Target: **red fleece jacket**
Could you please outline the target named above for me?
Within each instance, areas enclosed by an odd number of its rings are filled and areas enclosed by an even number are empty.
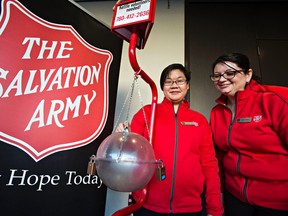
[[[288,88],[273,86],[263,86],[253,81],[243,91],[239,91],[236,96],[235,116],[233,120],[231,110],[226,106],[227,99],[224,95],[217,99],[218,104],[211,110],[210,121],[220,166],[221,171],[223,178],[223,187],[240,200],[251,204],[273,209],[284,210],[288,210],[288,110]]]
[[[153,211],[163,213],[173,213],[198,212],[202,210],[202,201],[200,196],[205,189],[206,193],[207,213],[217,216],[221,216],[223,212],[222,203],[221,203],[219,171],[212,140],[211,130],[207,121],[203,115],[193,110],[189,109],[189,103],[185,101],[180,104],[177,114],[174,113],[173,103],[165,98],[162,103],[157,105],[155,116],[155,124],[153,140],[153,146],[156,159],[162,159],[166,168],[166,180],[159,182],[154,176],[149,184],[148,199],[144,207]],[[132,131],[140,134],[144,136],[149,140],[147,130],[147,126],[144,119],[142,108],[133,118],[131,125]],[[149,105],[144,107],[146,118],[150,125],[151,106]],[[137,199],[137,191],[133,194]]]

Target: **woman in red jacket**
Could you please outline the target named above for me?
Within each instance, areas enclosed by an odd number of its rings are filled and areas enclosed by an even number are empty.
[[[206,209],[208,216],[221,216],[223,212],[220,189],[220,181],[218,173],[218,166],[213,145],[212,134],[208,123],[205,117],[201,114],[189,108],[189,104],[184,98],[189,88],[190,74],[181,64],[171,64],[164,69],[161,75],[160,82],[161,88],[165,96],[161,104],[157,104],[155,115],[155,121],[153,141],[152,142],[156,158],[162,159],[166,168],[166,180],[160,181],[153,177],[149,183],[147,200],[143,207],[138,211],[134,213],[134,216],[178,215],[201,216],[202,208],[202,201],[201,196],[205,191]],[[150,125],[151,105],[144,106],[145,117],[141,108],[134,116],[131,123],[131,130],[146,137],[149,141],[149,134],[147,130],[147,124]],[[120,124],[115,132],[123,131],[123,124]],[[136,191],[133,196],[136,200],[138,195]]]
[[[210,77],[218,91],[222,94],[216,101],[218,104],[211,110],[210,121],[220,169],[224,192],[224,202],[225,216],[288,216],[288,210],[288,101],[288,88],[276,86],[268,86],[260,85],[255,79],[247,56],[239,53],[232,53],[219,56],[212,66],[213,73]]]

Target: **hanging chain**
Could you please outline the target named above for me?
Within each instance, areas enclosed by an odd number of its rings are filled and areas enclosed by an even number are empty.
[[[143,100],[141,94],[140,87],[138,82],[136,79],[136,85],[138,92],[139,99],[141,104],[141,110],[142,108],[145,123],[149,138],[150,138],[150,132],[149,130],[148,123],[146,115],[144,108]]]
[[[141,94],[140,87],[138,81],[138,75],[135,75],[134,78],[133,82],[126,97],[123,105],[120,112],[116,122],[115,123],[113,131],[114,133],[119,123],[120,117],[121,117],[125,107],[126,107],[127,101],[128,103],[126,118],[125,120],[128,121],[129,119],[130,109],[134,92],[135,84],[136,82],[136,85],[140,103],[141,104],[141,108],[143,112],[144,119],[146,128],[148,133],[149,139],[150,137],[150,133],[148,125],[148,123],[146,115],[144,108],[144,105],[143,100]]]
[[[129,98],[129,103],[126,117],[126,121],[128,121],[129,114],[132,98],[134,90],[135,82],[135,81],[137,78],[138,77],[134,76],[134,79],[132,84],[126,96],[125,100],[118,117],[115,123],[113,131],[114,133],[119,123],[120,119],[120,117],[121,117],[128,100]]]
[[[136,83],[138,78],[137,76],[134,76],[134,79],[131,87],[131,91],[128,103],[126,118],[126,122],[127,121],[129,120],[129,116],[130,112],[131,104],[133,96],[134,89],[135,85],[135,81]]]

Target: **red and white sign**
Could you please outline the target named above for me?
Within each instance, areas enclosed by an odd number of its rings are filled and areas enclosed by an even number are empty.
[[[156,5],[156,0],[137,0],[139,1],[132,0],[128,0],[119,3],[115,8],[111,27],[111,31],[120,37],[124,40],[130,42],[130,37],[132,32],[137,32],[138,40],[136,46],[140,49],[144,48],[154,22],[155,11]]]
[[[2,11],[0,21],[0,139],[23,150],[36,161],[56,152],[79,147],[88,144],[100,135],[106,123],[108,112],[108,78],[109,68],[113,58],[112,54],[108,51],[91,46],[76,32],[72,26],[50,23],[36,16],[15,0],[3,0],[1,7]]]
[[[142,0],[134,2],[127,4],[119,5],[116,9],[116,15],[114,21],[113,27],[117,27],[129,24],[128,25],[145,21],[150,21],[150,0]]]

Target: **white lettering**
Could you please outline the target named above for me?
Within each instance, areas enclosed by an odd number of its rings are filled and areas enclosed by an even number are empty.
[[[47,57],[45,58],[48,59],[53,59],[53,55],[55,51],[57,45],[57,41],[52,41],[52,45],[49,47],[47,46],[48,42],[49,41],[43,40],[42,43],[40,51],[38,56],[37,59],[44,59],[44,53],[46,50],[50,52],[49,53]]]
[[[8,184],[6,185],[9,186],[13,186],[14,184],[12,183],[14,178],[18,178],[22,180],[21,181],[20,184],[17,185],[25,185],[24,182],[26,176],[26,172],[27,174],[28,170],[22,170],[22,173],[24,173],[20,176],[14,176],[14,175],[17,170],[10,169],[12,170],[10,170],[11,172],[10,179]]]
[[[72,50],[74,49],[71,47],[66,47],[66,43],[67,44],[71,45],[71,41],[60,41],[60,48],[56,58],[58,59],[65,58],[69,58],[70,56],[70,54],[64,55],[63,54],[65,50],[73,51]]]
[[[57,185],[59,184],[60,176],[58,175],[51,176],[49,175],[39,175],[39,176],[35,174],[29,175],[27,175],[28,171],[29,170],[22,170],[22,175],[16,176],[15,174],[17,171],[17,169],[10,169],[11,173],[10,178],[8,184],[5,185],[9,186],[13,186],[15,185],[26,186],[24,185],[33,186],[37,186],[37,191],[41,191],[43,190],[43,186],[50,184],[53,185]],[[21,181],[17,183],[13,183],[16,179],[20,179]]]
[[[52,100],[51,103],[52,103],[51,106],[47,121],[47,124],[45,125],[51,125],[53,121],[53,118],[55,122],[58,127],[64,127],[59,121],[58,116],[63,110],[65,105],[64,104],[61,100]],[[57,104],[59,105],[57,110]]]
[[[94,65],[90,67],[86,65],[82,66],[62,68],[61,66],[56,72],[56,69],[51,69],[47,71],[46,69],[34,70],[30,70],[27,72],[20,70],[16,75],[8,86],[6,91],[2,85],[0,85],[0,97],[4,97],[3,98],[11,96],[12,91],[15,96],[33,94],[46,91],[58,90],[67,88],[72,87],[78,87],[79,85],[86,86],[96,84],[99,82],[99,77],[102,65],[99,62],[97,67]],[[28,73],[30,75],[25,77],[24,73]],[[14,94],[13,89],[15,92]]]
[[[44,122],[44,105],[45,101],[43,98],[39,104],[34,113],[27,126],[24,131],[30,130],[31,126],[32,126],[33,122],[39,122],[38,127],[43,127],[45,125]]]
[[[3,95],[2,97],[4,98],[9,96],[9,94],[12,89],[16,89],[16,91],[15,96],[22,95],[22,78],[23,70],[20,70],[14,78]]]
[[[62,80],[62,67],[60,67],[57,72],[56,74],[51,82],[51,83],[48,89],[47,90],[47,91],[51,91],[53,89],[53,85],[57,85],[56,89],[62,89],[62,84],[61,86]]]
[[[26,51],[23,56],[22,59],[31,59],[31,52],[35,42],[37,43],[35,44],[39,46],[40,44],[40,38],[32,38],[26,37],[22,43],[22,45],[26,44],[28,41],[28,45]]]
[[[68,118],[69,110],[73,111],[74,109],[74,113],[72,117],[73,118],[77,117],[79,116],[79,112],[81,99],[81,95],[79,95],[79,97],[78,95],[73,103],[70,98],[67,98],[66,101],[66,105],[63,118],[63,121],[68,120]]]
[[[52,41],[50,42],[46,40],[42,40],[39,38],[31,37],[27,37],[23,39],[22,45],[24,45],[28,43],[26,50],[23,56],[22,55],[22,59],[31,59],[31,55],[33,51],[34,52],[34,56],[37,56],[37,59],[55,59],[53,58],[60,59],[69,58],[70,54],[69,53],[64,55],[65,50],[66,51],[72,51],[73,49],[71,41]],[[43,54],[47,53],[48,52],[46,56]]]
[[[66,173],[65,173],[68,177],[66,185],[71,185],[90,184],[94,184],[99,185],[96,187],[100,188],[102,185],[102,180],[96,175],[88,175],[88,174],[83,177],[84,176],[78,175],[77,175],[76,171],[66,171]]]
[[[50,103],[50,109],[47,108],[45,109],[46,104],[44,99],[40,102],[32,116],[29,122],[24,131],[30,130],[32,126],[33,123],[37,124],[38,122],[38,128],[49,125],[52,125],[54,121],[56,125],[61,128],[64,127],[63,121],[68,120],[69,115],[72,111],[72,118],[74,118],[80,116],[80,110],[84,110],[82,114],[87,116],[90,112],[90,107],[92,103],[95,99],[97,94],[96,95],[96,91],[92,90],[92,95],[90,98],[88,94],[82,95],[78,95],[73,102],[70,96],[66,98],[65,102],[61,100],[52,100]],[[47,115],[45,111],[45,110],[49,110]],[[45,116],[47,116],[47,120],[45,120]],[[79,108],[83,107],[83,109]],[[49,107],[49,102],[48,105]]]
[[[27,85],[25,89],[24,95],[35,93],[36,93],[39,86],[37,85],[33,88],[35,89],[31,89],[32,87],[33,82],[35,75],[37,71],[38,70],[31,70],[30,73],[29,79]]]
[[[89,114],[89,109],[91,104],[95,98],[96,96],[96,92],[93,90],[92,89],[93,95],[91,98],[91,100],[89,100],[88,95],[89,94],[85,94],[84,96],[86,107],[85,105],[86,108],[84,114],[85,115]]]

